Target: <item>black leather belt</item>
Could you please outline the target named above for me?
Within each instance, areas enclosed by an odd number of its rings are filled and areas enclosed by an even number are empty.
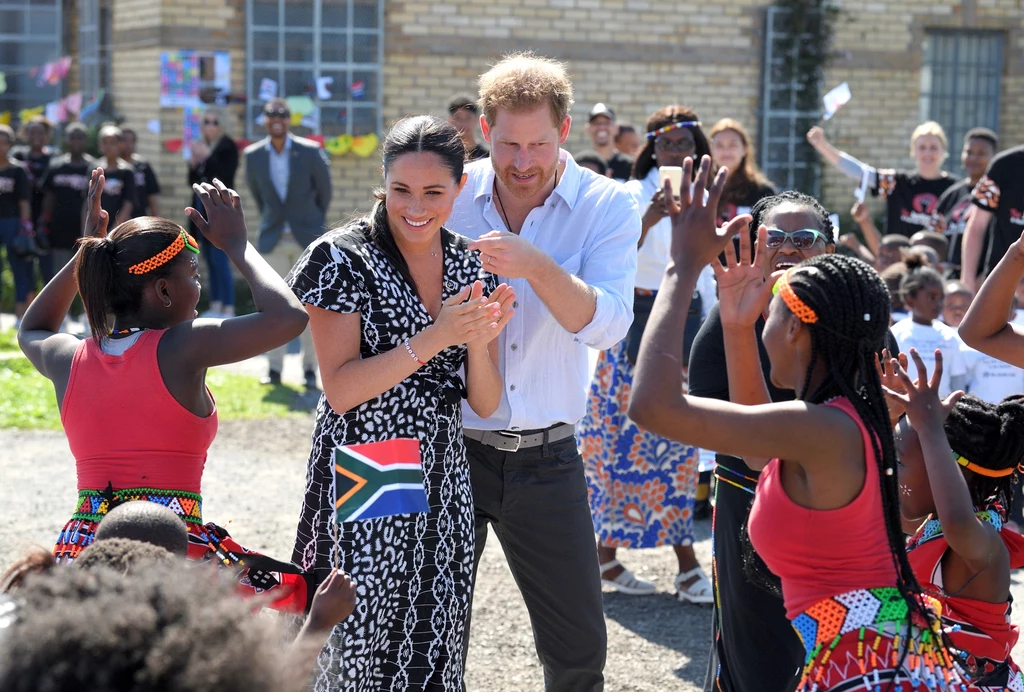
[[[524,448],[538,447],[546,442],[551,443],[563,440],[575,435],[575,425],[562,423],[538,432],[519,433],[508,431],[489,431],[465,429],[463,434],[469,438],[478,441],[501,451],[514,452]]]

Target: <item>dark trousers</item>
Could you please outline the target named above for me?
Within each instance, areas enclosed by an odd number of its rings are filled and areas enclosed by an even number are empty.
[[[607,638],[594,530],[582,460],[574,438],[507,453],[468,438],[464,439],[471,471],[476,518],[474,581],[490,525],[498,539],[529,612],[538,655],[544,670],[545,686],[549,692],[603,691]]]
[[[746,555],[739,536],[751,509],[753,495],[728,483],[718,482],[716,486],[716,500],[713,529],[716,598],[714,634],[705,691],[726,692],[783,692],[795,689],[805,654],[801,641],[786,616],[782,599],[748,580],[744,570],[744,560],[759,559],[756,555]]]

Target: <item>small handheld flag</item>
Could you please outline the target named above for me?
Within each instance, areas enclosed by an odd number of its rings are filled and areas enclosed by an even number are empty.
[[[381,442],[340,446],[335,451],[336,518],[338,523],[428,511],[419,444],[416,439],[396,439]]]
[[[828,120],[844,105],[851,100],[852,94],[849,86],[847,82],[843,83],[826,93],[823,98],[824,109],[823,120]]]

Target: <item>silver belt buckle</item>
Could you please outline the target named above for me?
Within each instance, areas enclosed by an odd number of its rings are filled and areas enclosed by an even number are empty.
[[[519,450],[521,443],[522,435],[514,433],[509,433],[502,431],[495,431],[495,433],[502,438],[510,440],[514,438],[514,446],[497,446],[495,447],[501,451],[512,452],[516,452]]]

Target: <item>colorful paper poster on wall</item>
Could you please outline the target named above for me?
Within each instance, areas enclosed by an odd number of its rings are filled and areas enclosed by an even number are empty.
[[[191,152],[192,143],[200,140],[201,136],[201,128],[203,109],[198,107],[187,107],[182,109],[183,113],[183,123],[182,146],[181,150],[182,156],[185,160],[191,159],[192,151]]]
[[[230,54],[225,51],[211,52],[189,51],[173,51],[161,53],[160,74],[160,106],[165,107],[197,107],[200,103],[200,93],[212,89],[215,95],[227,94],[230,90]]]
[[[259,99],[263,101],[269,101],[277,97],[278,93],[278,82],[269,78],[262,78],[259,89]]]

